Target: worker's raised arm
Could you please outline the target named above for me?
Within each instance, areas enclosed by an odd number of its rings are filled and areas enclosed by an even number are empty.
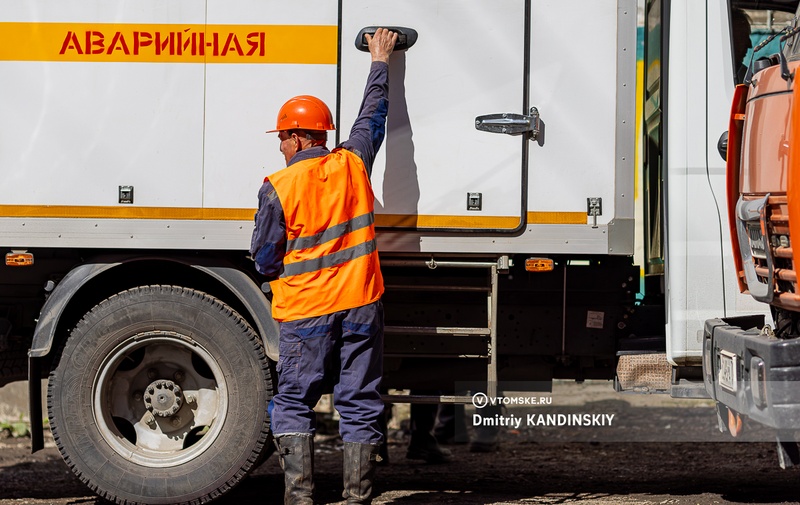
[[[367,171],[371,176],[372,166],[376,155],[385,137],[386,116],[388,111],[388,61],[397,40],[397,34],[382,28],[378,28],[373,36],[366,35],[372,59],[372,63],[358,117],[352,127],[349,139],[343,142],[341,146],[359,155],[364,163]]]

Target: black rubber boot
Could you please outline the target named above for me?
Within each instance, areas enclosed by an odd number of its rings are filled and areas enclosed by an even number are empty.
[[[284,435],[275,439],[281,466],[284,471],[285,479],[284,505],[313,505],[313,493],[314,489],[313,478],[313,458],[314,454],[313,441],[313,434],[304,435]]]
[[[436,420],[438,405],[434,404],[411,404],[410,412],[411,426],[411,433],[406,455],[406,459],[420,459],[430,463],[446,463],[451,462],[453,458],[451,451],[440,446],[432,433],[433,428]]]
[[[469,437],[466,422],[464,405],[460,404],[440,404],[437,411],[436,422],[433,432],[435,438],[440,445],[457,445],[469,443]]]
[[[498,443],[499,427],[495,426],[477,426],[474,431],[474,436],[470,443],[469,448],[470,452],[486,453],[496,451],[498,447]],[[488,406],[483,409],[482,415],[487,418],[491,418],[496,415],[501,414],[501,408],[496,406]]]
[[[366,444],[350,442],[344,442],[343,458],[344,476],[344,486],[343,497],[348,505],[363,504],[372,504],[373,483],[376,468],[380,458],[378,454],[380,446],[376,444]]]
[[[406,454],[406,459],[414,459],[423,460],[430,464],[448,463],[453,460],[452,452],[448,449],[440,446],[433,435],[428,432],[416,432],[411,435]]]

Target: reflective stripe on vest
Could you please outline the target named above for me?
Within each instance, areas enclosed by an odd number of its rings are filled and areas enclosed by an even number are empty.
[[[368,304],[378,300],[383,292],[383,280],[379,268],[375,237],[372,189],[361,159],[349,151],[340,149],[324,157],[298,162],[269,177],[283,206],[287,235],[287,246],[283,272],[279,279],[271,283],[273,294],[273,317],[279,321],[288,321],[323,315]]]
[[[324,231],[308,237],[301,237],[287,241],[287,251],[303,249],[309,248],[340,237],[355,230],[374,224],[374,213],[368,213],[354,218],[340,224],[327,229]]]
[[[280,277],[285,277],[297,275],[322,269],[345,263],[359,257],[364,256],[376,251],[376,242],[374,239],[367,242],[333,253],[317,258],[289,264],[284,266],[284,272]]]

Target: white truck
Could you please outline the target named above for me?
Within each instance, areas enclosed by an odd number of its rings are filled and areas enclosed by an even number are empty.
[[[226,493],[271,451],[267,406],[276,384],[277,327],[270,315],[270,294],[247,255],[258,188],[264,176],[284,166],[275,138],[266,135],[282,102],[298,93],[319,96],[335,110],[336,142],[345,139],[357,112],[370,59],[359,50],[363,31],[387,25],[400,31],[400,46],[390,61],[390,106],[386,139],[373,172],[381,261],[386,279],[385,388],[437,390],[438,401],[462,401],[457,384],[481,381],[491,395],[506,381],[519,383],[571,379],[614,379],[619,390],[665,391],[681,397],[702,396],[702,330],[705,319],[761,309],[728,281],[734,275],[725,225],[724,168],[716,143],[727,124],[736,71],[730,21],[733,6],[793,12],[798,1],[590,0],[410,0],[391,2],[308,0],[301,13],[291,4],[272,0],[0,1],[0,244],[6,259],[0,275],[0,383],[29,378],[33,450],[43,447],[40,380],[48,375],[47,414],[56,443],[69,466],[97,493],[117,503],[198,503]],[[637,64],[637,18],[643,18],[644,57]]]

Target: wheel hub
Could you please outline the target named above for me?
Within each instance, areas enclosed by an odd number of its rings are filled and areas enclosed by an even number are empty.
[[[183,400],[181,388],[175,382],[168,380],[154,380],[146,389],[143,399],[146,409],[155,415],[161,417],[169,417],[174,415],[182,406]]]

